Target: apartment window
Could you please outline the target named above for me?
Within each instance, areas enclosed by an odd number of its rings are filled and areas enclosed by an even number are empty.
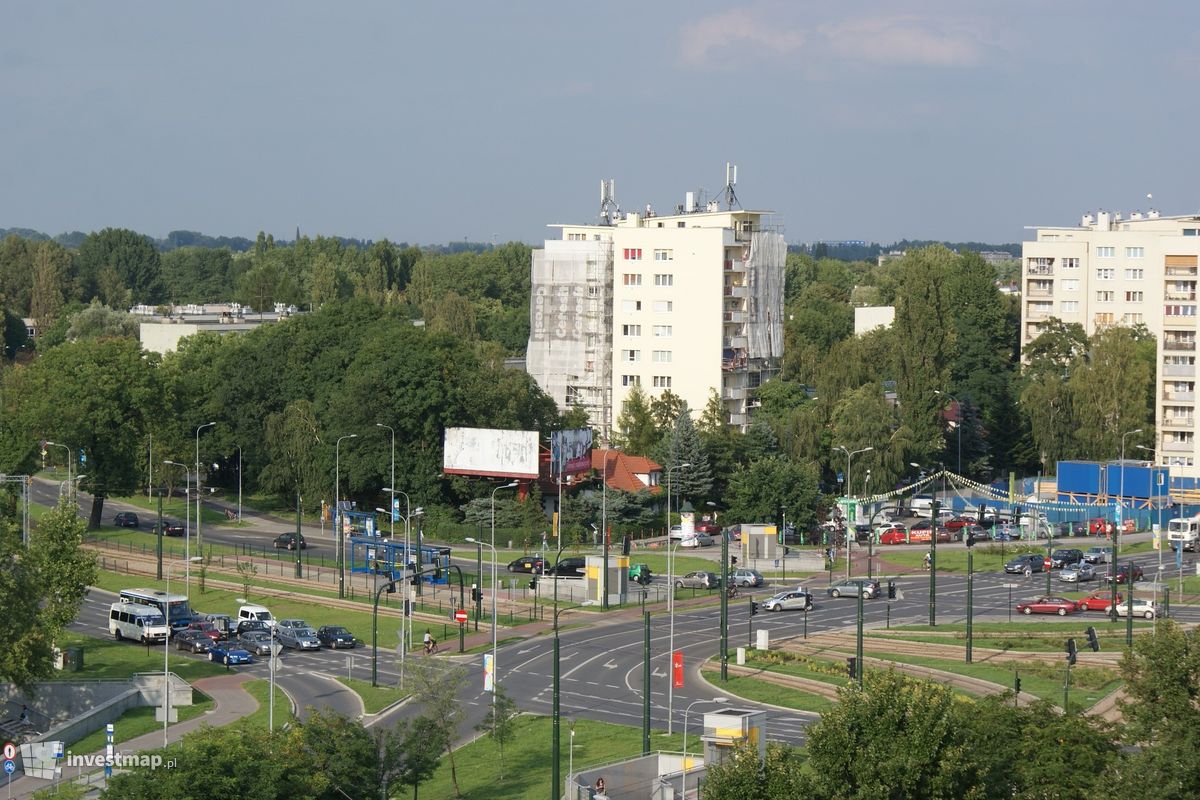
[[[621,376],[622,386],[635,386],[640,385],[640,376],[626,374]]]
[[[1115,299],[1115,292],[1111,291],[1096,291],[1096,301],[1102,303],[1113,302]]]
[[[1127,325],[1135,325],[1144,323],[1144,314],[1140,313],[1127,313],[1123,315],[1122,322]]]
[[[673,286],[673,274],[655,274],[654,279],[654,286],[667,287]]]
[[[1100,258],[1111,258],[1115,257],[1115,247],[1111,246],[1100,246],[1096,248],[1096,255]]]
[[[1144,301],[1144,291],[1125,291],[1125,301],[1128,302],[1139,303]]]
[[[1062,269],[1078,269],[1080,265],[1079,262],[1079,258],[1075,257],[1065,257],[1061,259]]]
[[[1094,317],[1094,323],[1098,325],[1111,325],[1114,321],[1114,313],[1097,313]]]
[[[625,273],[623,276],[623,284],[626,286],[638,286],[642,285],[642,278],[641,274],[635,273]]]
[[[1079,311],[1079,301],[1062,301],[1060,304],[1060,311],[1066,313],[1073,313]]]
[[[567,238],[568,241],[582,241],[586,240],[586,234],[582,233],[568,233]]]
[[[671,376],[653,376],[653,388],[671,388],[672,384],[672,380]]]
[[[655,363],[671,363],[672,359],[672,351],[662,350],[654,350],[652,353],[652,361]]]
[[[622,326],[622,334],[625,336],[641,336],[641,326],[636,324],[626,324]]]
[[[1115,269],[1111,268],[1101,268],[1096,270],[1096,278],[1099,280],[1111,280],[1115,279]]]
[[[683,221],[678,221],[677,224],[677,228],[684,228],[687,224]]]
[[[626,362],[640,362],[640,350],[622,350],[621,353],[620,360]]]
[[[641,300],[622,300],[622,311],[626,313],[641,311]]]
[[[1135,258],[1139,259],[1144,257],[1144,247],[1125,247],[1125,256],[1128,258]]]
[[[624,260],[642,260],[642,248],[623,248]]]
[[[654,259],[657,261],[669,261],[673,260],[673,250],[669,249],[656,249],[654,252]]]
[[[1179,305],[1169,304],[1164,307],[1164,314],[1167,316],[1196,316],[1196,305]]]
[[[588,286],[588,293],[589,297],[598,297],[600,292],[599,291],[599,287],[594,285]]]
[[[1200,235],[1200,229],[1194,228],[1184,228],[1182,232],[1183,236],[1195,236]]]
[[[672,326],[668,325],[655,325],[653,328],[653,336],[661,338],[668,338],[672,336]]]
[[[1064,279],[1061,283],[1062,291],[1078,291],[1080,287],[1080,281],[1077,279]]]
[[[653,308],[654,313],[667,313],[673,310],[673,301],[661,301],[654,301]]]
[[[1126,269],[1124,272],[1124,276],[1126,280],[1140,280],[1144,279],[1144,274],[1145,270],[1140,268],[1135,269]]]

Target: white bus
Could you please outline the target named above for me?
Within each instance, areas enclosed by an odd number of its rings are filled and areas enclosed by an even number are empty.
[[[115,602],[110,605],[109,631],[117,640],[126,639],[135,640],[146,644],[164,642],[169,638],[170,630],[163,615],[155,608],[147,604],[131,602]]]
[[[169,595],[165,592],[152,589],[134,588],[121,590],[120,599],[125,602],[138,603],[156,608],[168,622],[172,632],[186,627],[194,620],[187,596],[174,594]]]
[[[1171,519],[1168,523],[1167,540],[1172,543],[1172,548],[1181,547],[1185,551],[1195,551],[1200,534],[1200,518],[1195,517]]]

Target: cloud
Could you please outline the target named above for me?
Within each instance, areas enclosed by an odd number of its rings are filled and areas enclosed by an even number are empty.
[[[681,58],[685,65],[696,66],[706,63],[713,51],[734,46],[742,46],[752,48],[765,48],[778,54],[787,54],[803,48],[807,37],[803,31],[789,30],[773,21],[762,19],[760,13],[750,9],[732,9],[725,12],[700,19],[684,26],[680,35]]]
[[[817,30],[833,55],[856,60],[888,65],[969,66],[978,63],[982,57],[982,46],[978,39],[964,30],[943,30],[944,21],[924,20],[912,17],[867,17],[823,25]]]

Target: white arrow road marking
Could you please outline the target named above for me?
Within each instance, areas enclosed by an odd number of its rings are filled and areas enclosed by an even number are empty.
[[[612,669],[618,668],[619,664],[615,661],[610,659],[611,660],[603,665],[605,668]]]

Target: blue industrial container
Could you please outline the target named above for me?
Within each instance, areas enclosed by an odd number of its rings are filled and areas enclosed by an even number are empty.
[[[1114,461],[1108,464],[1105,471],[1106,493],[1112,497],[1123,496],[1127,498],[1154,498],[1166,496],[1169,490],[1168,468],[1164,466],[1146,466],[1127,461],[1123,463]]]
[[[1103,476],[1103,466],[1097,462],[1073,461],[1058,461],[1057,466],[1057,489],[1060,494],[1073,494],[1098,495],[1102,492]]]

